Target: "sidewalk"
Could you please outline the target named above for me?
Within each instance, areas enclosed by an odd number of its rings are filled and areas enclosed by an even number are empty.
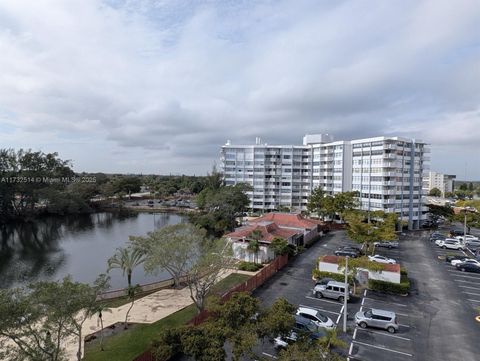
[[[192,304],[193,302],[190,297],[190,290],[186,287],[180,290],[172,289],[164,289],[144,297],[135,301],[134,305],[129,315],[128,322],[133,323],[144,323],[146,324],[153,323]],[[131,304],[129,303],[119,307],[109,309],[113,312],[102,312],[104,328],[116,323],[125,321],[125,316]],[[88,335],[101,330],[97,315],[86,320],[82,329],[82,337],[84,338]],[[66,354],[69,361],[77,361],[78,338],[74,337],[69,337],[65,344]],[[220,276],[219,281],[235,271],[229,270]],[[82,354],[84,352],[82,343]]]

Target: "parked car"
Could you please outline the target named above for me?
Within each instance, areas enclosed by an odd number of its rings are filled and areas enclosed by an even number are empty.
[[[464,234],[464,230],[462,229],[452,229],[450,230],[450,234],[452,237],[459,236],[465,235]]]
[[[328,329],[332,329],[335,327],[335,323],[328,317],[317,310],[309,307],[301,306],[297,310],[296,314],[312,321],[316,326],[321,327]]]
[[[368,256],[369,260],[375,262],[387,264],[396,264],[396,260],[392,259],[379,255],[375,255],[373,256]]]
[[[296,342],[298,338],[303,336],[308,338],[313,341],[315,341],[326,335],[325,329],[317,327],[312,321],[301,316],[295,314],[295,324],[293,328],[288,335],[283,337],[279,336],[274,339],[274,348],[285,348],[290,344]]]
[[[335,281],[331,281],[324,285],[316,285],[313,290],[314,296],[318,298],[324,298],[322,297],[328,298],[335,299],[341,302],[344,302],[345,288],[345,283]],[[347,284],[347,302],[350,298],[350,293]]]
[[[480,266],[480,262],[478,260],[469,258],[465,258],[467,259],[459,260],[452,260],[451,263],[452,266],[457,266],[455,265],[463,263],[474,264]]]
[[[430,241],[444,240],[448,237],[442,234],[432,234],[430,237]]]
[[[480,247],[480,240],[468,240],[464,242],[465,246],[466,246],[471,249],[475,249],[474,250]]]
[[[399,327],[397,321],[396,315],[394,312],[377,309],[369,309],[369,310],[357,312],[355,316],[355,323],[363,328],[372,327],[384,329],[391,333],[395,333]]]
[[[464,260],[469,259],[469,257],[462,255],[447,255],[445,259],[446,261],[446,262],[450,263],[455,260],[463,261]]]
[[[439,244],[439,248],[440,247],[444,249],[448,249],[463,250],[464,248],[464,247],[463,243],[455,239],[446,239]]]
[[[480,266],[470,263],[459,263],[461,264],[457,264],[456,267],[457,269],[463,272],[471,272],[480,273]]]
[[[330,278],[323,278],[318,280],[317,280],[315,284],[315,286],[320,285],[325,285],[329,283],[327,282],[334,281],[334,279]]]
[[[479,238],[472,235],[464,235],[460,236],[456,236],[455,239],[466,243],[470,241],[479,241]]]
[[[357,249],[353,248],[341,247],[343,248],[338,248],[334,253],[335,255],[340,256],[348,256],[354,258],[355,258],[359,257],[360,253]]]
[[[399,244],[398,242],[394,241],[382,241],[380,242],[374,242],[374,246],[377,247],[383,247],[391,249],[392,248],[398,248]]]

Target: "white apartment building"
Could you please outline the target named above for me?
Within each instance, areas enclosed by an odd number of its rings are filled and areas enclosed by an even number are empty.
[[[359,191],[361,208],[368,211],[380,210],[397,213],[401,219],[408,222],[409,228],[417,229],[426,217],[423,213],[427,211],[422,202],[422,178],[427,168],[429,148],[421,141],[398,137],[379,137],[347,141],[334,141],[331,136],[324,134],[313,134],[304,136],[303,145],[268,145],[257,138],[254,145],[232,145],[229,140],[221,149],[221,166],[226,184],[248,183],[254,188],[249,194],[251,208],[255,211],[272,211],[287,208],[293,211],[306,210],[307,199],[314,188],[320,186],[330,194],[354,190]]]
[[[455,175],[449,175],[435,172],[431,171],[426,174],[423,179],[423,183],[424,193],[427,194],[434,188],[439,189],[442,193],[443,198],[446,192],[453,192],[454,188],[454,181],[456,177]]]

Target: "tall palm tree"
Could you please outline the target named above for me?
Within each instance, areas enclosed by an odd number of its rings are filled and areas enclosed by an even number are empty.
[[[128,298],[132,300],[131,305],[126,314],[124,329],[128,329],[128,315],[133,306],[135,300],[135,296],[138,292],[141,286],[137,285],[132,287],[131,281],[133,269],[137,266],[141,264],[145,261],[145,254],[141,250],[134,248],[130,247],[124,248],[120,247],[116,249],[116,253],[108,260],[108,267],[107,272],[115,268],[121,269],[124,276],[127,275],[127,280],[128,284],[127,293]]]
[[[137,249],[129,247],[125,248],[120,247],[116,249],[116,253],[108,260],[108,267],[107,272],[109,272],[113,269],[117,268],[122,270],[123,276],[127,275],[127,280],[129,289],[132,285],[131,282],[133,269],[137,266],[143,263],[145,259],[143,252]]]
[[[104,351],[103,342],[104,337],[103,330],[104,329],[103,322],[103,313],[108,312],[112,313],[111,312],[113,311],[104,304],[105,303],[98,302],[95,307],[90,310],[90,315],[92,316],[96,314],[97,315],[100,322],[100,328],[101,326],[100,335],[100,347],[101,351]]]
[[[260,249],[260,244],[258,240],[252,239],[254,240],[249,240],[249,243],[246,249],[254,254],[254,262],[256,265],[257,261],[257,256],[258,252]]]
[[[257,263],[258,253],[260,249],[260,242],[258,242],[262,239],[263,235],[261,230],[259,229],[255,229],[250,233],[249,238],[250,238],[249,242],[249,246],[248,244],[247,249],[248,250],[253,253],[254,253],[254,263]]]

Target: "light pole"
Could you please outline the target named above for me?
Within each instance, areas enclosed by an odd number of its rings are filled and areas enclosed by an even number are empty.
[[[347,307],[348,287],[348,261],[349,257],[347,256],[346,255],[345,273],[345,277],[344,296],[344,306],[343,325],[343,332],[346,333],[347,327]]]

